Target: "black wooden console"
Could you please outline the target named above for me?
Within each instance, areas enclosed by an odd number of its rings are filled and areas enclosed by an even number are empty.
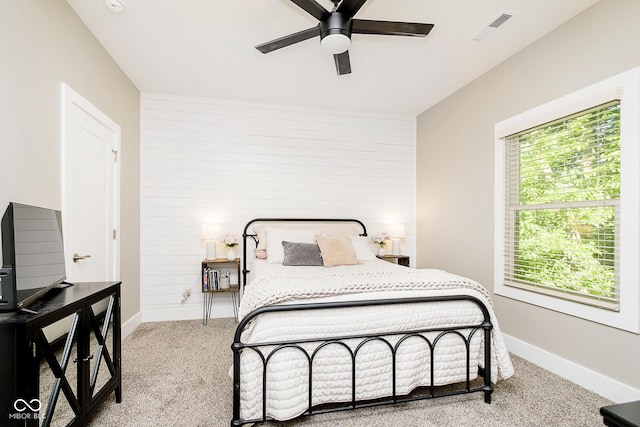
[[[636,427],[640,426],[640,401],[634,401],[636,402],[631,402],[611,405],[600,408],[600,412],[603,417],[603,421],[606,426],[613,427]]]
[[[76,284],[67,288],[55,289],[29,308],[37,313],[16,312],[0,314],[0,425],[43,426],[58,425],[85,426],[92,411],[114,391],[117,403],[121,402],[121,345],[120,282],[94,282]]]

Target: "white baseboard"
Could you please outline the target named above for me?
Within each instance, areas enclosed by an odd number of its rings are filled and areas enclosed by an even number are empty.
[[[503,333],[508,350],[514,354],[527,360],[553,373],[571,381],[604,397],[616,403],[620,403],[638,400],[640,400],[640,390],[639,390],[561,357]]]
[[[180,307],[178,308],[168,308],[164,309],[152,308],[142,309],[142,322],[174,321],[183,320],[188,320],[203,319],[203,311],[202,307]],[[210,318],[216,318],[233,317],[234,315],[232,305],[227,306],[219,306],[213,307]]]
[[[138,312],[128,320],[121,325],[121,338],[123,339],[135,330],[142,322],[142,317],[141,312]]]

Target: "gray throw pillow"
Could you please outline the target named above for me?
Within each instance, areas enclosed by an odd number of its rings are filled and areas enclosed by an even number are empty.
[[[317,243],[302,243],[282,241],[282,243],[284,254],[283,265],[288,266],[323,266],[323,262],[319,247]]]

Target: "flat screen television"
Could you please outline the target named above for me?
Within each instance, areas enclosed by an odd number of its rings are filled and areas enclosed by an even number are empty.
[[[60,211],[12,202],[8,206],[1,220],[3,271],[5,275],[4,281],[14,282],[2,285],[2,294],[0,298],[0,311],[6,311],[24,309],[32,304],[50,290],[65,281],[66,275],[63,245],[62,220]]]

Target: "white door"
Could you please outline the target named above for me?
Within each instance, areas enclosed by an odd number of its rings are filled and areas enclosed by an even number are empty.
[[[62,206],[63,228],[67,282],[103,281],[119,280],[119,194],[120,188],[119,165],[120,127],[67,85],[62,84],[63,101],[62,146]]]

